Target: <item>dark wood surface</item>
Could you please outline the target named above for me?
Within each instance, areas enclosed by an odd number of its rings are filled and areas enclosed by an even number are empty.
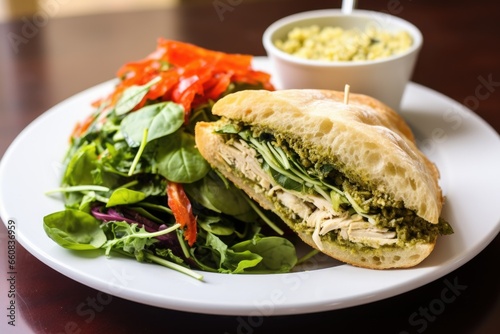
[[[500,327],[499,281],[497,271],[500,240],[498,236],[480,254],[462,267],[423,287],[385,300],[351,308],[305,315],[265,317],[212,316],[151,307],[115,297],[104,297],[100,292],[71,280],[43,264],[18,244],[16,292],[17,327],[7,326],[8,305],[1,305],[0,329],[1,333],[182,333],[276,333],[314,331],[327,327],[328,332],[345,333],[383,332],[390,333],[497,333]],[[116,70],[125,62],[142,58],[154,49],[158,36],[180,40],[221,51],[265,55],[261,42],[261,36],[265,28],[276,19],[299,11],[340,6],[340,1],[282,0],[253,2],[221,0],[226,6],[223,12],[217,11],[212,0],[203,5],[185,5],[174,9],[65,18],[53,18],[56,8],[14,21],[0,24],[0,157],[22,129],[47,109],[78,92],[114,77]],[[440,92],[469,107],[499,132],[500,124],[500,6],[496,1],[477,1],[386,0],[382,1],[357,1],[360,8],[390,12],[412,22],[420,28],[424,36],[424,45],[412,80]],[[450,303],[439,303],[448,284],[457,284],[462,287]],[[3,255],[1,273],[2,301],[6,300],[7,260]],[[0,223],[2,255],[6,244],[6,228]]]

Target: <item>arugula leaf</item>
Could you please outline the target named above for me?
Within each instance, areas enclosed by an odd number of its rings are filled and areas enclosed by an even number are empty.
[[[108,239],[101,247],[105,249],[105,253],[108,257],[112,250],[117,250],[132,255],[140,262],[144,262],[147,257],[145,253],[151,245],[158,243],[158,239],[154,238],[156,237],[170,233],[180,227],[180,224],[176,224],[168,228],[154,232],[147,232],[144,226],[140,227],[136,223],[130,224],[124,221],[114,221],[103,224],[103,228],[108,236]]]
[[[152,238],[152,234],[147,232],[144,227],[139,227],[138,224],[130,224],[124,221],[113,221],[115,222],[110,222],[104,225],[105,230],[109,236],[107,242],[101,247],[105,249],[105,254],[109,256],[112,249],[120,249],[127,253],[134,255],[138,261],[144,262],[144,255],[143,251],[148,247],[159,240]]]

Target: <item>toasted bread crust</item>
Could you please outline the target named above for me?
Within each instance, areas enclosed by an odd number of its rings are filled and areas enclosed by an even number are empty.
[[[334,156],[339,163],[338,169],[346,175],[362,184],[369,189],[389,194],[395,200],[402,200],[406,208],[416,211],[417,215],[434,224],[438,223],[444,200],[441,189],[438,184],[439,172],[436,166],[417,148],[414,137],[409,127],[401,116],[377,100],[364,95],[350,94],[348,105],[344,103],[344,92],[321,90],[303,90],[257,91],[251,90],[231,94],[218,101],[213,108],[214,114],[233,120],[264,127],[275,133],[298,139],[312,147],[319,156]]]

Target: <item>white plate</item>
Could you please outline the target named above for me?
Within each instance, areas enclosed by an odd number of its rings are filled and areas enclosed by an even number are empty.
[[[130,259],[98,257],[96,253],[72,252],[60,247],[47,237],[42,226],[42,216],[63,209],[63,203],[56,198],[45,196],[44,192],[58,186],[62,170],[60,162],[67,148],[69,135],[75,123],[91,112],[90,102],[106,95],[113,89],[113,80],[89,89],[66,100],[43,114],[22,131],[6,152],[0,164],[0,213],[5,225],[10,218],[16,222],[17,240],[34,256],[57,271],[83,284],[110,294],[141,303],[165,308],[209,314],[232,315],[280,315],[306,313],[338,309],[372,302],[406,292],[438,279],[469,261],[489,244],[500,231],[500,211],[497,196],[500,185],[500,140],[497,133],[471,111],[443,95],[414,83],[408,85],[402,104],[402,114],[413,128],[422,148],[438,166],[442,175],[442,187],[447,199],[443,214],[456,230],[453,235],[440,238],[433,253],[417,267],[403,270],[375,271],[337,264],[324,269],[324,262],[313,260],[306,264],[306,271],[283,274],[261,275],[232,275],[205,273],[203,282],[157,265],[142,264]],[[272,72],[266,58],[256,57],[255,67]]]

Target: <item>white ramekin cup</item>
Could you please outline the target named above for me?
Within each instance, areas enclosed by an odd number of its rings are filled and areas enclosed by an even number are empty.
[[[394,109],[398,110],[407,84],[410,80],[424,39],[419,29],[409,22],[400,18],[380,12],[363,10],[355,10],[350,14],[345,14],[339,9],[326,9],[298,13],[281,19],[270,25],[265,31],[262,39],[263,45],[273,68],[274,79],[278,89],[306,88],[343,90],[347,83],[350,87],[350,92],[368,95],[381,101]],[[315,24],[321,27],[332,26],[347,29],[358,28],[363,30],[368,24],[387,31],[397,31],[404,30],[408,32],[412,38],[413,42],[410,48],[399,54],[375,60],[349,61],[328,61],[310,60],[291,55],[277,48],[274,43],[278,39],[285,39],[289,31],[296,27],[307,27]]]

